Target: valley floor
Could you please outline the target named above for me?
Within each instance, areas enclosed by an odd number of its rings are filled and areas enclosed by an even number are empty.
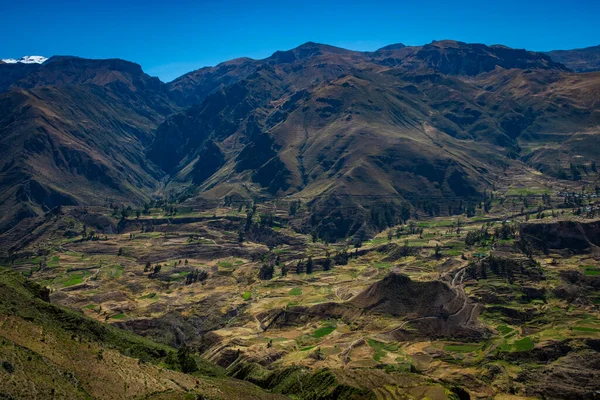
[[[391,228],[369,240],[353,245],[324,243],[291,229],[288,213],[268,205],[220,207],[206,211],[180,210],[173,216],[158,208],[116,222],[110,209],[66,209],[39,227],[35,238],[12,261],[10,267],[49,289],[51,302],[72,309],[100,322],[130,331],[167,346],[187,346],[234,377],[250,381],[270,391],[305,398],[323,398],[334,393],[341,398],[525,398],[589,398],[600,390],[600,269],[600,221],[573,215],[574,208],[560,208],[555,194],[548,204],[516,204],[518,197],[495,198],[487,212],[479,208],[474,216],[425,217]],[[13,347],[15,355],[34,351],[37,357],[61,364],[35,343],[42,332],[33,332],[27,321],[2,315],[0,326],[4,352]],[[543,232],[549,244],[555,235],[588,241],[580,250],[526,241],[525,232]],[[316,393],[301,385],[324,370],[335,383]],[[153,384],[187,386],[187,378],[166,378]],[[137,397],[139,390],[128,389],[115,397]],[[596,195],[588,195],[585,207],[597,208]],[[149,380],[141,369],[133,381]],[[136,368],[122,367],[132,375]],[[30,386],[23,394],[37,390]],[[268,223],[260,217],[270,215]]]

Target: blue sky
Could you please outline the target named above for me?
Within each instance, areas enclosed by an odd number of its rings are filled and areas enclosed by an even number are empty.
[[[337,1],[202,1],[110,0],[104,1],[0,0],[0,58],[16,58],[25,55],[73,55],[92,58],[120,58],[140,63],[147,73],[168,81],[186,72],[233,58],[244,56],[263,58],[280,49],[290,49],[309,40],[359,50],[374,50],[385,45],[399,42],[410,45],[418,45],[441,39],[450,39],[539,50],[578,48],[600,44],[600,0],[544,1],[535,0],[477,1]]]

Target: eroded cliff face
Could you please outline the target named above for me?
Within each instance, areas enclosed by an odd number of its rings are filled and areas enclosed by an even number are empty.
[[[531,244],[534,248],[542,250],[563,250],[567,249],[580,252],[593,250],[596,251],[600,250],[600,220],[594,221],[561,221],[524,223],[520,227],[520,233],[521,239]]]

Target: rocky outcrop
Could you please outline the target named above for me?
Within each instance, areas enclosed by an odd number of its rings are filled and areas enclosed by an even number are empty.
[[[600,220],[594,221],[563,221],[543,222],[525,223],[520,225],[520,236],[522,240],[528,243],[536,249],[545,251],[552,250],[564,250],[566,249],[578,252],[582,252],[592,250],[599,250],[600,242]]]

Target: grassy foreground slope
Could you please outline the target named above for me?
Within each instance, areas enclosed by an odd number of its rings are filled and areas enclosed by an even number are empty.
[[[149,398],[172,399],[220,398],[274,399],[282,397],[267,393],[249,383],[225,377],[222,369],[184,352],[175,353],[170,347],[156,344],[139,337],[111,327],[47,302],[47,291],[36,284],[30,282],[15,273],[3,270],[0,275],[0,398],[49,398],[90,399]],[[189,366],[190,360],[196,364],[195,368]],[[196,370],[185,374],[182,370]]]

